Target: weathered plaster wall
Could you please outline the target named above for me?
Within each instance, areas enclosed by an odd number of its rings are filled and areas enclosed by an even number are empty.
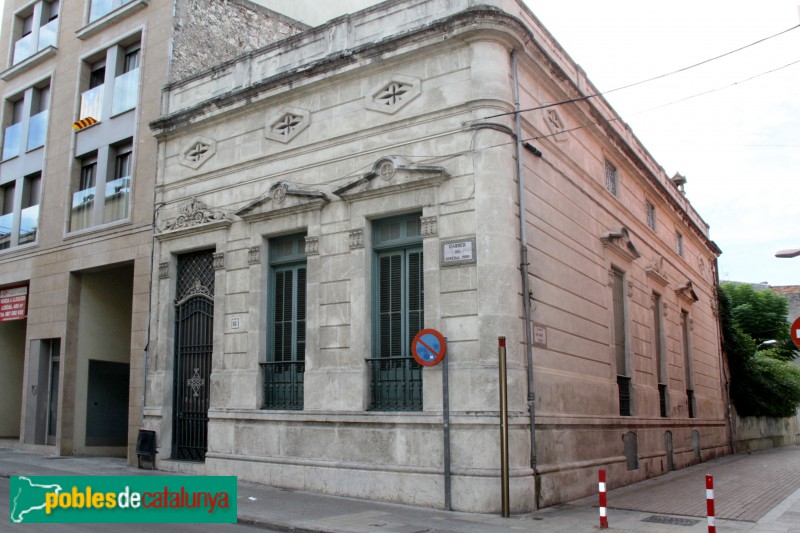
[[[175,16],[173,20],[174,28],[172,68],[170,77],[172,81],[183,79],[241,55],[300,32],[307,27],[303,23],[294,21],[246,0],[186,0],[177,2]]]
[[[794,445],[800,445],[800,411],[794,417],[780,418],[752,417],[740,417],[734,413],[734,437],[736,453],[746,453],[778,447]]]

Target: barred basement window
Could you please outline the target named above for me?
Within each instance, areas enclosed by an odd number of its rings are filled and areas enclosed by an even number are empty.
[[[374,230],[375,268],[373,275],[374,282],[373,299],[373,355],[368,360],[371,377],[371,396],[370,409],[381,411],[418,411],[422,409],[422,368],[413,358],[410,351],[411,340],[424,326],[424,296],[423,259],[420,214],[411,216],[384,220],[375,223]]]
[[[268,361],[262,364],[264,380],[264,409],[289,409],[302,410],[304,398],[304,371],[306,338],[307,266],[305,254],[305,233],[273,240],[270,244],[270,307],[268,311]]]

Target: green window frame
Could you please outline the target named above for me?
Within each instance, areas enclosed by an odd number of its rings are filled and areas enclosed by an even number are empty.
[[[422,411],[422,368],[413,358],[411,352],[411,342],[416,333],[424,327],[424,268],[420,214],[377,220],[373,226],[374,267],[373,274],[373,353],[369,360],[371,379],[370,409],[378,411]]]
[[[267,337],[267,362],[262,363],[264,379],[264,409],[303,409],[303,389],[306,339],[307,291],[307,266],[305,252],[305,234],[299,234],[275,239],[269,242],[269,297]]]

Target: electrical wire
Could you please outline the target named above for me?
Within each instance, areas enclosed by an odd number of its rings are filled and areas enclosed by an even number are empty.
[[[725,57],[746,49],[794,30],[800,28],[800,24],[792,27],[725,53],[679,69],[619,87],[607,91],[603,91],[554,103],[545,104],[540,106],[519,110],[520,113],[530,111],[534,111],[587,100],[643,84],[687,71],[694,68]],[[476,120],[483,120],[516,114],[516,111],[512,111],[484,117]]]

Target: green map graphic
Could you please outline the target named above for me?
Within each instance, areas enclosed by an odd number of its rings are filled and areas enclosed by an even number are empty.
[[[56,484],[45,485],[35,484],[28,477],[19,476],[11,479],[11,491],[10,496],[11,500],[10,517],[11,522],[16,523],[22,523],[25,519],[25,515],[34,511],[41,510],[44,512],[46,494],[53,492],[59,493],[63,490],[61,486]]]

